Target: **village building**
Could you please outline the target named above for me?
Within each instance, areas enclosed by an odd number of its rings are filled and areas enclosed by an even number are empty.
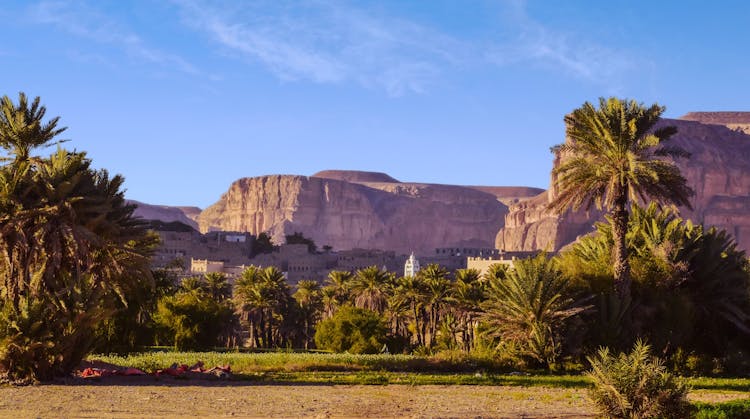
[[[410,256],[406,261],[404,265],[404,277],[410,277],[416,276],[420,269],[420,265],[418,260],[415,257],[413,251]]]

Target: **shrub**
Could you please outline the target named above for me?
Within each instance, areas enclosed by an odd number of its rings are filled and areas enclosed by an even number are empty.
[[[689,389],[684,381],[675,377],[668,372],[662,361],[650,355],[650,346],[638,340],[630,354],[621,353],[617,356],[610,355],[608,348],[601,348],[596,356],[588,358],[592,368],[587,374],[594,381],[594,386],[590,391],[591,398],[603,416],[621,418],[688,418],[691,408],[686,398]]]
[[[315,342],[317,347],[338,352],[347,352],[360,354],[365,353],[379,353],[386,341],[386,328],[382,317],[373,311],[351,307],[344,307],[331,318],[319,323],[315,335]]]

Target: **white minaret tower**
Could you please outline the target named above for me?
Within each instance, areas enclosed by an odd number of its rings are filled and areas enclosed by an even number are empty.
[[[413,251],[410,256],[407,260],[405,264],[404,271],[404,276],[415,276],[420,269],[419,261],[415,257]]]

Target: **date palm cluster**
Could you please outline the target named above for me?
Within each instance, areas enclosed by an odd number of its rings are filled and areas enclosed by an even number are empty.
[[[0,174],[0,371],[10,376],[44,379],[69,371],[80,362],[91,347],[94,327],[110,315],[118,301],[125,303],[129,294],[143,282],[150,283],[149,257],[156,240],[148,234],[143,224],[132,216],[134,207],[126,205],[122,190],[123,177],[109,175],[105,170],[94,170],[85,153],[64,150],[55,139],[65,128],[58,128],[58,117],[44,122],[46,110],[37,98],[31,101],[21,92],[16,104],[7,95],[0,100],[0,146],[5,152]],[[34,155],[35,150],[57,145],[51,155],[45,157]]]

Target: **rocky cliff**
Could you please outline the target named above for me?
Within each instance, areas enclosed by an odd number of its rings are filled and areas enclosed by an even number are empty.
[[[335,249],[376,248],[406,252],[431,253],[438,247],[465,244],[492,247],[497,230],[502,227],[507,208],[500,200],[503,191],[485,192],[473,187],[399,182],[386,174],[350,171],[323,171],[310,177],[291,175],[280,175],[245,178],[235,181],[216,203],[202,212],[198,218],[201,231],[220,229],[255,233],[270,232],[275,243],[283,242],[285,235],[300,232],[314,239],[319,246],[330,245]],[[503,198],[523,198],[537,194],[537,189],[511,188]]]
[[[750,136],[743,130],[750,126],[750,112],[703,112],[689,114],[678,120],[663,120],[662,124],[677,126],[678,132],[670,141],[692,153],[690,159],[680,159],[676,162],[690,185],[695,191],[692,211],[681,207],[681,215],[696,222],[725,229],[734,235],[741,248],[750,250]],[[603,216],[598,211],[570,213],[558,217],[546,211],[546,205],[554,194],[554,188],[529,200],[511,206],[503,227],[496,236],[496,247],[510,251],[543,249],[555,251],[576,240],[578,236],[592,231],[592,223]],[[560,163],[559,158],[555,160],[555,166]]]

